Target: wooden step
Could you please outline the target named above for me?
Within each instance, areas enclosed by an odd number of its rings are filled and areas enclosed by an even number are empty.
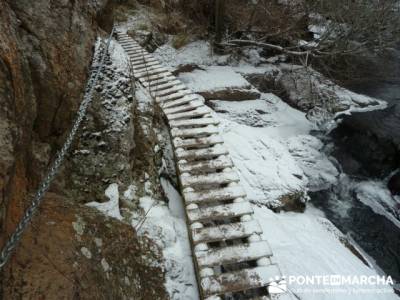
[[[222,156],[215,159],[210,160],[206,161],[196,162],[188,162],[184,163],[178,162],[178,167],[180,172],[182,173],[186,172],[191,173],[210,172],[221,169],[229,168],[233,167],[233,163],[231,159],[226,156]]]
[[[128,55],[132,61],[143,58],[143,57],[150,58],[155,58],[144,50],[136,50],[134,51],[129,49],[125,49],[125,50],[128,54]]]
[[[151,87],[166,83],[172,81],[176,79],[173,75],[169,75],[169,76],[162,77],[157,79],[151,80],[148,81],[148,80],[144,78],[140,80],[143,86],[146,87],[150,86]]]
[[[201,126],[214,125],[218,125],[219,123],[219,121],[212,117],[207,117],[203,118],[191,119],[185,120],[181,120],[173,121],[169,122],[170,127],[176,128],[185,127],[194,127]]]
[[[175,77],[175,79],[162,84],[160,84],[154,87],[153,91],[158,91],[170,88],[176,85],[181,85],[182,83],[182,82],[178,80]]]
[[[180,113],[172,114],[168,114],[167,117],[168,120],[188,119],[196,117],[200,117],[205,115],[211,113],[211,109],[204,105],[200,107],[199,107],[194,110],[189,111]]]
[[[170,108],[182,105],[192,101],[193,100],[200,100],[200,98],[195,94],[191,93],[181,98],[174,100],[170,100],[160,103],[160,105],[163,109]]]
[[[169,72],[168,71],[154,75],[148,76],[144,76],[138,77],[141,81],[148,82],[155,81],[153,80],[161,79],[165,80],[170,76],[172,77],[173,75]]]
[[[215,189],[207,191],[191,192],[185,192],[183,193],[186,204],[196,203],[200,203],[213,202],[218,201],[233,200],[237,198],[242,198],[247,196],[243,188],[239,186],[234,187],[228,187]]]
[[[161,67],[161,66],[158,61],[153,61],[155,62],[150,62],[138,64],[136,65],[132,65],[132,69],[136,71],[136,70],[140,70],[147,67],[147,68],[152,67]]]
[[[128,55],[132,64],[139,63],[147,62],[148,61],[158,61],[155,58],[149,55],[140,55],[133,57],[130,55]]]
[[[147,51],[140,47],[136,48],[125,48],[124,46],[125,51],[128,52],[130,58],[135,59],[135,58],[139,58],[144,56],[148,56],[153,57],[153,55],[149,54]]]
[[[139,46],[133,45],[130,43],[125,43],[124,45],[123,41],[121,44],[126,52],[131,53],[129,52],[133,53],[140,52],[138,53],[144,52],[142,53],[147,53],[143,48]]]
[[[159,61],[153,58],[149,59],[147,59],[139,61],[134,62],[130,61],[130,65],[133,67],[135,67],[139,65],[148,65],[156,63],[159,64]]]
[[[138,47],[142,49],[143,49],[140,45],[131,38],[123,39],[124,38],[120,39],[119,40],[120,44],[121,44],[125,47]]]
[[[178,137],[173,139],[173,143],[176,149],[177,148],[201,147],[210,146],[223,143],[223,138],[219,135],[212,135],[214,136],[185,139],[178,138]]]
[[[180,179],[181,183],[184,188],[187,187],[195,187],[201,185],[222,184],[226,184],[235,182],[239,182],[239,178],[236,172],[230,171],[231,172],[209,173],[211,174],[201,175],[193,175],[181,176]]]
[[[132,46],[139,47],[140,45],[135,42],[134,41],[132,38],[128,37],[127,38],[123,37],[119,37],[118,40],[119,43],[124,46]]]
[[[213,125],[208,125],[207,127],[195,128],[189,128],[185,129],[173,128],[170,130],[172,137],[193,137],[200,138],[206,136],[208,136],[219,133],[218,127],[217,127]]]
[[[182,98],[187,95],[193,94],[193,92],[189,90],[185,89],[186,90],[181,90],[169,95],[165,96],[158,96],[154,98],[156,98],[156,102],[159,103],[163,102],[170,101]],[[165,115],[170,113],[166,111],[168,110],[164,110]],[[199,99],[198,101],[200,101]],[[203,102],[202,103],[203,105]]]
[[[197,259],[197,263],[201,268],[218,266],[249,261],[253,261],[259,259],[263,257],[268,257],[272,256],[272,252],[269,245],[266,241],[259,241],[246,244],[241,244],[219,248],[220,249],[211,249],[207,251],[200,251],[195,253]]]
[[[136,42],[132,37],[126,34],[118,34],[119,37],[118,40],[123,41],[131,41]]]
[[[172,114],[179,113],[183,112],[190,111],[199,107],[205,106],[204,105],[203,101],[199,100],[194,100],[186,104],[170,108],[169,108],[163,110],[165,114]],[[171,95],[165,97],[169,97],[173,95],[175,95],[172,97],[183,97],[185,94],[185,92],[189,93],[193,93],[190,91],[181,91],[183,92],[178,92]]]
[[[244,215],[253,214],[253,210],[250,203],[247,201],[244,202],[234,203],[215,206],[209,207],[205,207],[194,209],[187,210],[188,219],[190,223],[199,222],[230,219],[240,217]]]
[[[230,292],[236,292],[268,286],[270,283],[274,282],[276,277],[282,277],[281,272],[276,264],[270,264],[272,265],[252,268],[230,273],[225,273],[218,276],[204,277],[206,278],[201,279],[201,286],[204,296],[218,295]]]
[[[162,73],[168,72],[168,70],[166,68],[162,67],[160,68],[155,68],[153,69],[149,68],[145,71],[141,71],[141,72],[134,71],[134,76],[138,78],[141,77],[145,77],[145,78],[150,76]]]
[[[194,244],[203,243],[209,243],[219,241],[231,240],[238,239],[243,239],[248,237],[254,234],[261,234],[262,230],[257,220],[252,220],[245,222],[240,222],[209,227],[199,228],[192,230],[192,239]]]
[[[180,160],[180,159],[191,160],[208,159],[217,157],[221,155],[225,155],[229,153],[228,152],[226,148],[220,145],[216,145],[211,147],[202,149],[184,150],[185,149],[182,150],[176,149],[175,153],[177,158]]]
[[[163,96],[167,96],[167,95],[175,93],[185,89],[187,89],[185,85],[181,84],[177,84],[167,89],[160,90],[158,91],[154,91],[154,96],[158,97]]]
[[[160,69],[164,67],[159,64],[154,64],[154,63],[150,65],[146,64],[143,64],[143,65],[139,67],[137,66],[133,67],[134,71],[138,73],[144,72],[147,71],[156,69]]]

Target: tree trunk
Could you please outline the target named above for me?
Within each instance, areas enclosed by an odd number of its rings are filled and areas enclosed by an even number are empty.
[[[225,0],[215,0],[215,30],[216,34],[215,39],[215,43],[217,44],[221,43],[223,34],[224,26],[223,27],[224,15],[224,8]]]

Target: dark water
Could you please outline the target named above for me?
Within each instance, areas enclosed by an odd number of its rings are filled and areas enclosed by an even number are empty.
[[[335,131],[326,139],[326,143],[331,143],[335,147],[326,147],[338,161],[343,170],[342,178],[337,186],[325,191],[317,192],[312,195],[312,201],[316,207],[320,208],[333,223],[343,232],[350,235],[376,262],[385,273],[392,276],[396,281],[400,283],[400,229],[386,217],[375,213],[371,208],[358,200],[354,187],[358,182],[371,180],[382,180],[395,170],[400,167],[400,50],[396,56],[385,62],[394,72],[390,73],[391,78],[381,79],[373,78],[364,82],[348,86],[351,90],[387,101],[389,107],[383,110],[364,113],[359,113],[344,117],[343,121]]]

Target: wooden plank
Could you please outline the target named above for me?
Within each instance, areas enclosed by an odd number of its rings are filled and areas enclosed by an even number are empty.
[[[163,66],[157,63],[153,63],[151,64],[144,64],[140,66],[136,66],[132,67],[134,71],[138,73],[143,72],[150,70],[158,69],[163,68]]]
[[[166,89],[161,90],[157,91],[154,91],[154,96],[158,97],[163,96],[167,96],[167,95],[175,93],[185,89],[187,89],[188,88],[184,85],[182,84],[178,84]]]
[[[134,62],[131,61],[130,64],[131,64],[133,68],[134,67],[138,65],[144,65],[142,64],[150,65],[150,63],[155,63],[159,64],[159,61],[153,58],[150,59],[145,59],[140,61]]]
[[[246,244],[241,244],[230,246],[223,247],[218,249],[211,249],[207,251],[200,251],[195,253],[197,260],[198,265],[203,268],[230,264],[256,260],[264,257],[268,257],[272,256],[272,252],[269,245],[266,241],[259,241]]]
[[[136,55],[133,56],[133,55],[128,54],[129,57],[131,62],[133,63],[149,61],[157,61],[153,56],[149,55],[144,55],[140,54]]]
[[[219,121],[212,117],[204,117],[206,118],[201,118],[185,120],[181,120],[173,121],[169,122],[170,127],[176,128],[185,127],[205,126],[210,125],[218,125],[219,123]]]
[[[145,78],[140,79],[140,81],[144,87],[151,87],[156,86],[160,84],[163,84],[174,80],[176,79],[171,73],[171,75],[155,79],[151,80],[148,80]]]
[[[244,215],[253,214],[253,210],[249,202],[245,201],[245,202],[234,203],[215,206],[209,207],[205,207],[194,209],[187,210],[187,214],[189,222],[192,223],[205,221],[222,220],[235,218],[240,217]]]
[[[201,287],[205,296],[218,295],[230,292],[237,292],[267,286],[271,283],[274,282],[276,277],[282,277],[281,272],[276,264],[270,264],[272,265],[252,268],[230,273],[225,273],[218,276],[204,277],[206,278],[201,279]]]
[[[201,185],[220,184],[224,184],[236,182],[239,182],[239,178],[236,172],[230,171],[232,172],[209,173],[211,174],[201,175],[194,175],[182,176],[180,177],[181,181],[183,187],[195,187]]]
[[[199,228],[192,230],[192,239],[194,244],[203,243],[208,243],[212,242],[230,240],[239,239],[243,239],[248,237],[254,234],[261,234],[262,230],[257,220],[252,220],[245,222],[239,222],[209,227]]]
[[[134,71],[134,76],[138,78],[141,77],[145,77],[145,78],[150,76],[162,73],[168,72],[168,70],[166,68],[162,67],[160,68],[155,68],[153,69],[149,68],[145,71],[141,71],[141,72]]]
[[[155,97],[157,103],[168,101],[170,101],[184,97],[184,96],[192,94],[192,92],[191,91],[186,89],[187,90],[181,90],[169,95],[165,96],[159,96]],[[168,112],[164,110],[164,113],[167,114],[168,114]]]
[[[203,105],[203,106],[197,108],[197,109],[190,111],[180,113],[172,114],[168,114],[167,117],[168,120],[188,119],[195,117],[200,117],[210,113],[211,111],[209,108]]]
[[[166,101],[165,101],[159,104],[163,109],[168,108],[175,107],[180,105],[185,104],[193,100],[197,100],[201,99],[195,94],[191,93],[179,99]]]
[[[173,141],[175,148],[180,148],[199,147],[210,146],[223,143],[223,138],[219,135],[212,135],[214,136],[193,138],[188,139],[174,138]]]
[[[121,44],[125,51],[129,53],[131,52],[134,53],[138,52],[142,52],[147,54],[143,48],[139,46],[134,45],[133,46],[131,42],[127,42],[127,43],[122,42]]]
[[[160,84],[154,87],[153,91],[157,91],[170,88],[176,85],[178,85],[182,84],[180,80],[175,79],[175,80],[170,81],[166,83]]]
[[[170,76],[172,77],[173,75],[169,72],[165,72],[154,75],[148,76],[143,76],[137,77],[140,79],[144,81],[149,82],[159,79],[161,79],[165,80]]]
[[[161,67],[161,66],[158,61],[152,61],[154,62],[140,63],[142,64],[132,65],[132,67],[135,71],[138,70],[142,69],[146,67],[148,68],[151,67]]]
[[[198,138],[208,136],[219,133],[218,127],[211,125],[206,126],[208,127],[194,128],[189,128],[185,129],[173,128],[171,129],[171,133],[172,137],[194,137]]]
[[[239,186],[233,187],[228,187],[211,190],[195,192],[185,192],[183,193],[186,204],[196,203],[200,203],[213,202],[218,201],[233,200],[237,198],[242,198],[247,196],[243,188]]]
[[[222,169],[229,168],[233,167],[233,163],[231,159],[229,157],[225,156],[221,156],[219,157],[211,160],[196,162],[188,162],[184,163],[178,162],[178,167],[180,172],[182,173],[187,172],[189,173],[212,172],[216,170]]]
[[[202,149],[185,150],[181,150],[177,149],[175,152],[176,157],[179,159],[191,160],[208,159],[228,154],[228,152],[226,148],[220,145],[216,145],[211,147]]]
[[[165,114],[172,114],[189,111],[197,108],[200,107],[204,106],[204,105],[203,101],[199,100],[194,100],[190,102],[189,103],[174,107],[165,109],[163,110]],[[178,92],[168,96],[165,97],[170,97],[173,95],[175,95],[172,97],[182,97],[184,96],[186,91],[181,91],[183,92]],[[188,94],[192,92],[191,91],[187,91]]]

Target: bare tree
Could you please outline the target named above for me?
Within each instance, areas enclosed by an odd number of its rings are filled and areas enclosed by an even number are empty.
[[[236,32],[232,32],[232,36],[237,36],[237,32],[241,30],[245,32],[241,38],[229,38],[224,45],[253,45],[294,56],[313,57],[317,58],[338,56],[361,55],[366,53],[378,54],[395,46],[400,40],[400,12],[398,0],[337,0],[333,1],[315,0],[293,1],[260,1],[248,1],[250,20],[248,24],[240,24],[240,30],[236,27]],[[313,35],[307,36],[307,31]]]

